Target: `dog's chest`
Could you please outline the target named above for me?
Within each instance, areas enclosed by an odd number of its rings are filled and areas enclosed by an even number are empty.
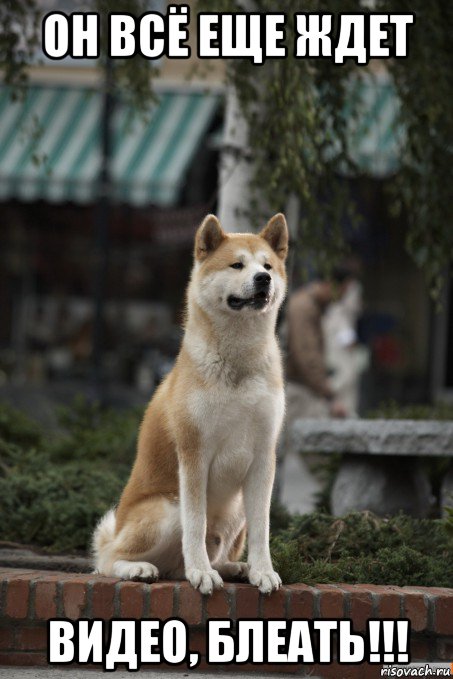
[[[243,380],[240,385],[234,387],[223,384],[216,384],[192,391],[189,397],[188,404],[191,415],[203,440],[210,443],[214,438],[219,443],[235,440],[246,440],[251,441],[264,425],[275,419],[276,413],[275,405],[280,396],[277,390],[270,388],[267,380],[259,376]]]
[[[268,381],[261,377],[246,380],[238,387],[232,388],[221,385],[193,392],[189,401],[189,409],[200,433],[203,459],[209,466],[209,494],[218,498],[229,496],[238,490],[242,484],[255,454],[269,454],[270,439],[279,427],[283,409],[283,395],[277,390],[270,389]]]

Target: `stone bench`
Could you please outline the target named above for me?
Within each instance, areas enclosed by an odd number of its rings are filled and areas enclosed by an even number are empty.
[[[369,510],[379,515],[393,514],[403,511],[414,516],[427,516],[432,509],[434,500],[428,476],[420,463],[422,458],[448,457],[453,458],[453,422],[398,420],[369,420],[359,419],[339,420],[317,419],[300,419],[295,421],[290,432],[291,442],[295,449],[303,453],[343,454],[341,465],[333,485],[331,496],[331,510],[334,515],[341,515],[353,510]],[[442,483],[441,496],[442,507],[453,506],[453,469],[451,465]]]

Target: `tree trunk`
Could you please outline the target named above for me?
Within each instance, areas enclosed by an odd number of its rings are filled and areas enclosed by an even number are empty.
[[[252,230],[251,222],[247,213],[250,207],[250,182],[253,172],[253,165],[248,140],[248,124],[242,113],[234,87],[230,85],[227,92],[224,139],[220,162],[220,178],[218,215],[224,230],[232,232],[244,232]]]

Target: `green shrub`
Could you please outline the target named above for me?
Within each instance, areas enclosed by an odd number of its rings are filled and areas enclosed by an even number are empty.
[[[56,466],[46,452],[33,449],[25,452],[11,444],[7,452],[7,461],[2,463],[0,478],[0,514],[7,519],[1,522],[0,533],[1,539],[39,545],[51,551],[85,550],[89,544],[91,533],[97,520],[118,498],[128,472],[127,468],[113,470],[97,469],[94,465],[80,464],[72,460]],[[5,452],[2,446],[1,455]]]
[[[453,572],[445,565],[453,562],[453,540],[449,532],[447,520],[417,519],[402,515],[388,519],[381,519],[366,512],[354,513],[340,519],[321,513],[315,513],[294,517],[286,528],[272,535],[271,547],[275,565],[285,582],[304,582],[308,583],[337,582],[387,583],[397,585],[453,586]]]
[[[368,412],[365,417],[372,419],[398,419],[421,420],[437,420],[444,421],[453,420],[453,404],[440,402],[434,405],[428,404],[420,404],[402,405],[393,400],[383,402],[375,409]]]
[[[19,411],[4,403],[0,403],[0,440],[14,443],[25,448],[30,447],[40,447],[43,442],[43,432],[38,424]]]
[[[60,408],[58,412],[58,421],[62,430],[60,434],[51,443],[49,449],[52,458],[57,461],[72,459],[79,461],[87,459],[99,463],[105,462],[109,464],[120,462],[128,463],[133,459],[137,435],[141,414],[138,410],[118,412],[111,409],[104,409],[96,404],[91,404],[79,396],[71,408]]]
[[[87,550],[94,524],[106,510],[118,501],[122,489],[128,477],[133,458],[139,419],[138,412],[119,413],[89,405],[79,398],[71,409],[62,409],[59,414],[60,432],[45,438],[39,427],[29,419],[7,406],[0,406],[0,515],[8,519],[0,523],[0,539],[38,545],[50,551],[75,550]]]

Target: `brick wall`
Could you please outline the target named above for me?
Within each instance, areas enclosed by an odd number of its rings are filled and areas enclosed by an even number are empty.
[[[257,589],[245,584],[228,584],[211,597],[203,597],[185,582],[160,582],[150,585],[97,576],[45,571],[0,569],[0,665],[45,665],[47,641],[46,622],[49,618],[62,617],[71,619],[84,618],[157,618],[163,620],[176,615],[188,623],[191,635],[190,648],[203,654],[205,645],[204,624],[207,618],[343,618],[351,618],[355,631],[364,631],[368,618],[410,618],[412,633],[410,649],[412,660],[453,660],[453,589],[360,585],[321,585],[311,587],[299,584],[286,586],[269,596],[260,595]],[[313,674],[325,677],[379,677],[379,667],[370,665],[338,666],[334,664],[327,666],[239,666],[242,671],[249,669],[261,673],[274,670],[280,672],[297,671],[302,674]],[[203,659],[200,668],[206,666]]]

